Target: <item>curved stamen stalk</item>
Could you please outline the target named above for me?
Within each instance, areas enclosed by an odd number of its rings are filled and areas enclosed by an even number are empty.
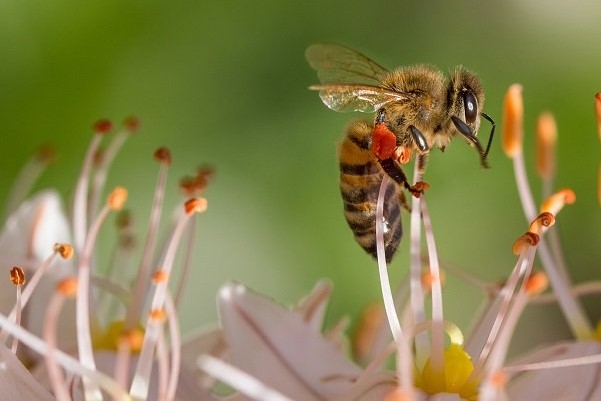
[[[90,297],[90,292],[89,288],[91,272],[91,260],[97,236],[101,226],[111,211],[120,210],[127,197],[127,191],[123,188],[118,187],[109,196],[107,203],[91,226],[79,261],[78,284],[79,288],[77,293],[76,304],[76,318],[77,338],[79,357],[82,364],[92,370],[96,369],[95,363],[90,328],[90,307],[89,303]],[[90,380],[86,377],[82,377],[82,382],[84,387],[85,399],[93,401],[98,400],[104,400],[98,384]]]
[[[141,311],[145,298],[143,294],[147,287],[150,274],[150,268],[156,245],[158,229],[159,227],[166,186],[168,170],[171,163],[171,156],[169,150],[165,148],[160,148],[154,154],[155,158],[160,164],[160,168],[155,189],[146,240],[142,254],[142,259],[135,282],[135,287],[132,293],[132,298],[126,316],[126,327],[134,327],[140,316]]]
[[[88,227],[87,222],[88,187],[95,154],[97,153],[102,139],[105,134],[109,133],[112,128],[111,122],[107,120],[100,120],[94,126],[94,135],[86,153],[84,160],[76,186],[73,201],[73,227],[74,243],[77,250],[81,250],[84,245],[86,232]]]

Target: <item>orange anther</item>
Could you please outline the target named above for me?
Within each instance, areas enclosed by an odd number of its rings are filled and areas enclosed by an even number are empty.
[[[523,133],[523,111],[522,86],[518,84],[511,85],[506,93],[504,100],[502,131],[502,143],[505,154],[510,158],[513,158],[522,151]]]
[[[10,279],[13,284],[19,286],[21,286],[25,284],[25,275],[24,270],[20,267],[12,267],[10,271]]]
[[[114,211],[120,210],[123,206],[127,199],[128,194],[127,190],[123,187],[116,187],[111,193],[108,197],[107,202],[110,209]]]

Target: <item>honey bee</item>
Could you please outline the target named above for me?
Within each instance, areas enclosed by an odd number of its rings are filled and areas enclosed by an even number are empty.
[[[364,120],[353,122],[348,126],[339,150],[340,186],[346,220],[356,239],[366,252],[376,258],[376,202],[384,174],[391,178],[385,189],[384,206],[384,239],[386,260],[390,262],[402,238],[401,207],[405,205],[403,188],[418,198],[429,185],[422,181],[410,186],[401,166],[409,161],[413,153],[417,153],[419,176],[424,171],[430,150],[437,147],[443,151],[457,133],[476,149],[483,167],[488,168],[487,157],[494,134],[495,122],[483,112],[484,92],[477,76],[459,65],[448,78],[438,69],[425,65],[404,67],[389,71],[357,51],[336,44],[314,44],[306,50],[306,59],[317,72],[321,84],[310,86],[311,90],[317,90],[324,104],[332,110],[344,112],[357,111],[376,114],[372,123]],[[481,117],[491,122],[491,131],[485,150],[477,137]]]

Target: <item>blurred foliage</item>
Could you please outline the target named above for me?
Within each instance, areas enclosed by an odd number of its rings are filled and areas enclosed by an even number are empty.
[[[2,200],[20,167],[41,143],[53,143],[61,156],[44,176],[39,187],[56,186],[69,200],[89,137],[91,123],[104,116],[118,120],[133,112],[143,120],[142,133],[131,139],[117,159],[109,179],[111,185],[127,185],[141,234],[149,208],[155,177],[152,150],[168,145],[174,156],[168,204],[172,208],[178,199],[175,180],[206,161],[217,168],[216,178],[208,192],[209,212],[200,218],[198,246],[189,290],[184,300],[182,321],[185,331],[215,320],[214,301],[217,286],[232,278],[289,304],[305,294],[319,277],[329,277],[335,285],[330,318],[357,313],[368,302],[379,298],[375,263],[355,244],[342,216],[335,147],[345,124],[356,116],[331,113],[307,87],[317,78],[304,59],[304,48],[317,41],[332,41],[356,48],[387,67],[426,62],[447,70],[460,63],[479,73],[487,91],[486,111],[500,124],[502,98],[509,83],[523,83],[527,130],[526,147],[528,167],[533,166],[533,126],[539,112],[550,109],[556,116],[560,133],[557,186],[574,188],[579,200],[557,220],[575,280],[593,279],[599,272],[601,232],[596,190],[599,149],[593,112],[593,94],[601,89],[598,22],[601,18],[601,4],[594,1],[503,1],[404,1],[378,0],[371,2],[315,1],[157,1],[21,2],[10,0],[0,2],[0,118],[2,122],[0,193]],[[458,139],[445,153],[433,153],[426,177],[432,186],[428,194],[440,259],[491,281],[503,278],[515,264],[510,244],[526,227],[513,182],[511,163],[502,154],[497,137],[490,158],[492,169],[481,170],[475,152]],[[447,317],[465,325],[474,312],[480,293],[452,277],[447,288]],[[391,268],[392,281],[399,281],[408,265],[406,240]]]

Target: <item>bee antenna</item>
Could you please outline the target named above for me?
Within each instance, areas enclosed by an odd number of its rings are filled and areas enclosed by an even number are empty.
[[[483,157],[486,158],[490,150],[493,138],[496,125],[494,121],[490,116],[485,113],[481,113],[481,116],[488,121],[492,125],[491,130],[484,155]]]

